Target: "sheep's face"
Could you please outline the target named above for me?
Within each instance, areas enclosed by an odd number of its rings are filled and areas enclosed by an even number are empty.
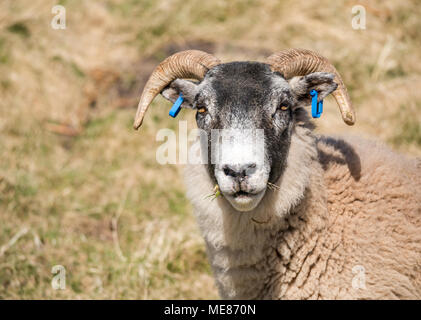
[[[317,89],[322,99],[336,88],[332,74],[319,72],[287,81],[278,72],[273,72],[267,64],[255,62],[234,62],[219,65],[208,71],[203,81],[199,83],[178,79],[173,81],[161,94],[173,102],[182,91],[185,101],[182,106],[197,110],[196,119],[198,127],[207,133],[207,139],[202,139],[202,153],[207,155],[207,165],[210,176],[218,185],[223,195],[237,211],[249,211],[257,207],[265,194],[268,183],[276,183],[281,176],[285,167],[297,110],[310,102],[310,89]]]

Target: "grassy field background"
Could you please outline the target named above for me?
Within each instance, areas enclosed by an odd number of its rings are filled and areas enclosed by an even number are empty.
[[[132,130],[132,123],[136,106],[143,84],[156,64],[171,53],[190,48],[198,48],[213,53],[224,61],[241,60],[261,60],[274,51],[290,47],[301,47],[319,51],[334,63],[347,84],[357,112],[357,124],[350,128],[343,124],[333,100],[326,100],[324,117],[316,121],[319,132],[360,135],[382,140],[398,151],[413,156],[421,156],[421,4],[414,0],[386,1],[267,0],[263,1],[111,0],[97,1],[1,0],[0,5],[0,299],[113,299],[218,298],[206,256],[204,244],[196,226],[190,205],[186,200],[179,166],[156,164],[155,152],[160,143],[155,140],[157,130],[165,127],[177,130],[178,122],[166,116],[170,105],[160,96],[153,104],[139,133]],[[366,30],[355,30],[351,27],[352,7],[357,4],[364,5],[367,13]],[[66,8],[66,30],[51,29],[52,6],[60,4]],[[52,290],[53,265],[63,265],[66,269],[66,290]],[[193,113],[181,112],[179,119],[188,119],[190,128],[194,128]]]

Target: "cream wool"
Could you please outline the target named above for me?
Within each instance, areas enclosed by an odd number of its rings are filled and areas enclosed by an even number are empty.
[[[231,299],[420,299],[421,294],[421,163],[397,155],[383,146],[355,138],[334,138],[313,136],[309,123],[305,120],[295,125],[287,160],[288,166],[277,183],[279,190],[268,190],[257,208],[249,212],[237,212],[221,197],[212,201],[206,198],[213,186],[205,167],[201,165],[188,166],[185,171],[187,194],[193,205],[199,226],[206,243],[209,258],[221,297]],[[354,288],[352,283],[357,274],[352,272],[355,266],[362,266],[365,270],[365,288]]]

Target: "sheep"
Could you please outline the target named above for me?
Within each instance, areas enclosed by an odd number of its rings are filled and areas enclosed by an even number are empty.
[[[326,58],[310,50],[290,49],[272,55],[264,62],[238,62],[222,63],[210,54],[194,50],[176,53],[163,61],[155,70],[146,84],[140,100],[134,126],[137,130],[152,99],[160,93],[173,103],[182,92],[184,99],[182,107],[196,110],[196,121],[199,128],[209,133],[213,129],[237,129],[237,137],[233,144],[223,143],[216,147],[223,156],[217,163],[212,163],[212,140],[201,141],[202,151],[209,157],[205,163],[185,166],[185,180],[188,198],[191,202],[202,235],[220,296],[224,299],[421,299],[421,159],[410,159],[395,153],[382,144],[351,136],[321,136],[314,133],[314,126],[305,108],[311,102],[309,93],[312,89],[319,91],[319,100],[332,93],[338,104],[344,122],[351,125],[355,122],[355,114],[344,84],[339,74]],[[249,147],[250,141],[245,129],[264,129],[264,138],[257,142],[265,146],[263,161],[257,161]],[[210,200],[207,196],[216,185],[223,196]]]

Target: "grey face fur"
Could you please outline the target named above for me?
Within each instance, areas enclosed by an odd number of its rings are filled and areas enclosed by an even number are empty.
[[[200,110],[196,115],[197,126],[208,133],[208,169],[210,176],[218,185],[225,198],[239,211],[249,211],[255,208],[264,196],[268,182],[275,184],[281,176],[287,164],[286,161],[296,117],[311,100],[309,93],[313,88],[319,92],[319,99],[322,99],[335,90],[338,85],[333,81],[334,74],[318,72],[301,77],[297,77],[288,81],[280,74],[271,70],[269,65],[257,62],[234,62],[218,65],[207,72],[200,84],[178,78],[160,93],[173,103],[182,91],[185,100],[182,107]],[[230,142],[222,142],[218,147],[221,161],[212,164],[212,156],[216,151],[212,149],[211,132],[214,129],[234,130]],[[255,149],[252,145],[253,141],[264,146],[263,161],[256,161]],[[263,139],[257,141],[252,139],[250,132],[256,129],[262,129]]]

